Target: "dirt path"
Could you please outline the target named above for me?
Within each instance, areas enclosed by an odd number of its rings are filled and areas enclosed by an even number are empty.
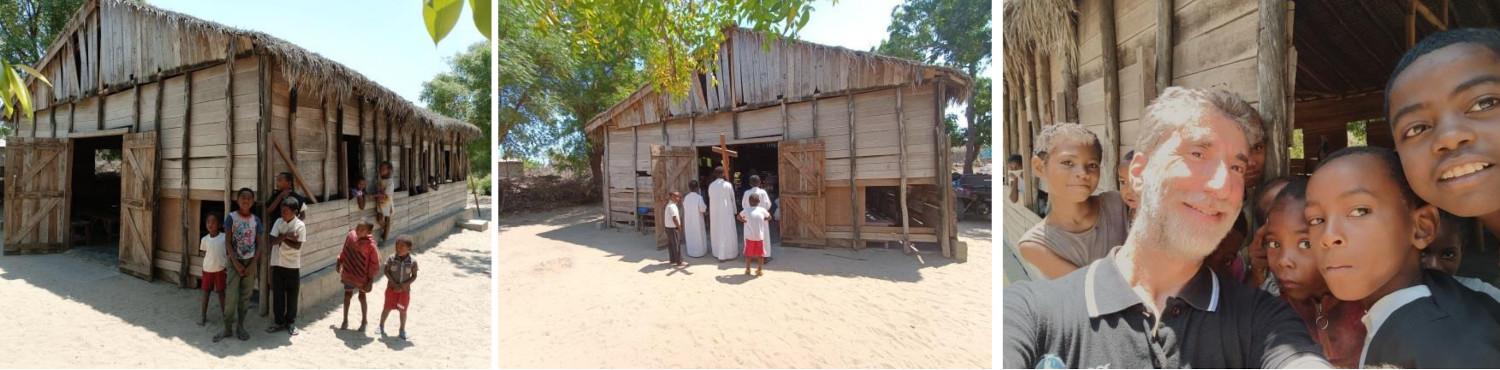
[[[991,366],[991,248],[989,223],[961,223],[961,237],[971,246],[968,263],[957,263],[935,252],[922,254],[920,259],[892,250],[870,250],[781,248],[760,278],[743,275],[742,260],[720,264],[708,257],[688,259],[693,265],[682,271],[666,267],[667,252],[651,248],[653,237],[628,231],[596,231],[598,207],[574,207],[536,215],[511,217],[499,221],[499,362],[501,367],[626,367],[779,367],[926,368]]]
[[[295,337],[263,332],[272,319],[251,314],[246,327],[252,335],[248,343],[233,339],[214,344],[211,339],[218,328],[217,298],[211,302],[208,327],[197,326],[201,291],[184,289],[163,282],[149,283],[71,254],[14,256],[0,256],[0,311],[6,338],[0,352],[5,367],[71,368],[76,367],[317,368],[475,368],[491,366],[491,234],[464,230],[449,234],[429,249],[420,249],[415,255],[422,267],[421,280],[414,284],[408,327],[411,341],[374,334],[383,300],[383,280],[369,296],[371,320],[365,333],[333,330],[342,320],[342,301],[335,298],[299,314],[301,332]],[[351,310],[351,329],[359,324],[357,301]],[[394,334],[399,322],[393,311],[386,328]]]

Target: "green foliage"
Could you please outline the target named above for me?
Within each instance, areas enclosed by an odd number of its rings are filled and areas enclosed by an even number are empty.
[[[989,146],[992,116],[991,81],[987,78],[979,78],[978,72],[991,62],[992,34],[990,0],[909,0],[892,11],[892,22],[888,27],[888,37],[872,51],[882,54],[960,69],[975,81],[970,92],[973,99],[965,110],[970,126],[964,130],[965,137],[962,143],[970,147],[965,159],[965,173],[972,173],[972,163],[979,148]]]
[[[1289,154],[1289,159],[1305,159],[1305,142],[1302,129],[1294,129],[1292,133],[1292,139],[1290,143]]]
[[[21,71],[28,76],[37,77],[40,82],[50,85],[49,81],[37,71],[27,65],[38,63],[57,35],[84,0],[59,0],[53,1],[31,0],[0,0],[0,100],[3,100],[4,117],[12,117],[18,108],[28,118],[32,117],[32,100]],[[7,128],[6,135],[14,129]]]
[[[578,0],[513,0],[530,13],[537,15],[533,24],[545,34],[559,35],[565,39],[575,55],[601,60],[617,58],[640,58],[644,73],[657,89],[679,97],[689,90],[692,73],[712,71],[718,47],[725,40],[724,27],[737,23],[762,33],[792,37],[806,24],[812,9],[810,0],[628,0],[612,1]]]
[[[523,8],[502,6],[499,10],[499,37],[496,41],[498,51],[502,56],[494,67],[498,80],[497,101],[498,109],[495,123],[499,131],[499,142],[505,158],[518,158],[539,155],[565,135],[562,113],[562,100],[558,97],[561,86],[573,77],[573,68],[577,65],[564,39],[560,35],[537,32],[526,20],[537,17]]]
[[[491,193],[492,185],[491,174],[486,173],[482,178],[471,174],[467,179],[467,188],[470,193],[477,193],[485,195],[489,195]]]
[[[435,45],[447,36],[456,26],[465,1],[461,0],[422,0],[422,12],[425,26]],[[481,34],[488,39],[490,38],[490,10],[492,0],[468,0],[471,9],[471,13],[474,24]]]
[[[1350,122],[1346,124],[1347,142],[1347,146],[1351,147],[1356,146],[1363,146],[1368,145],[1368,132],[1367,134],[1368,123],[1372,122],[1376,122],[1378,121],[1373,119],[1371,120],[1365,120]]]
[[[482,136],[467,143],[465,148],[470,160],[470,172],[476,174],[489,174],[491,159],[488,138],[492,136],[491,113],[490,106],[492,89],[491,80],[491,50],[486,42],[478,42],[447,60],[451,70],[439,74],[429,81],[424,82],[420,98],[429,109],[440,114],[473,124],[481,130]]]

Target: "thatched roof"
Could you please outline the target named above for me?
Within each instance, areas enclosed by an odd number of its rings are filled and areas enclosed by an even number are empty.
[[[301,91],[313,94],[328,94],[340,100],[356,96],[366,99],[381,109],[389,110],[398,120],[415,119],[433,129],[445,132],[458,132],[468,138],[480,135],[482,130],[469,123],[434,113],[416,105],[343,64],[334,61],[279,38],[261,32],[239,29],[188,15],[158,8],[142,1],[126,0],[99,0],[98,5],[101,12],[131,12],[167,24],[184,31],[201,34],[211,39],[227,41],[231,36],[251,41],[250,47],[258,56],[267,57],[276,62],[285,78]],[[79,17],[86,16],[91,4],[85,3],[75,15],[70,24],[76,23]],[[42,66],[65,40],[55,40],[48,54],[37,67]]]
[[[1018,77],[1028,70],[1027,57],[1039,52],[1062,57],[1064,63],[1071,64],[1076,57],[1075,52],[1077,42],[1072,20],[1078,14],[1074,0],[1005,0],[1002,6],[1003,20],[1002,36],[1004,48],[1004,74],[1007,81]]]

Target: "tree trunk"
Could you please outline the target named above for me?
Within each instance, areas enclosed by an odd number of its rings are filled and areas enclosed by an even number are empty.
[[[963,174],[973,174],[973,164],[978,155],[978,131],[975,127],[975,111],[973,105],[973,101],[974,97],[977,92],[977,82],[971,89],[965,111],[965,116],[967,121],[966,138],[965,143],[966,149],[964,159]],[[975,77],[976,71],[974,66],[970,66],[966,71],[971,78]],[[937,124],[945,124],[941,122]]]

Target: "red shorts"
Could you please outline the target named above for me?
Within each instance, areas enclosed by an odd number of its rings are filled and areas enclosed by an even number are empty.
[[[202,272],[201,287],[203,291],[213,291],[222,292],[226,290],[227,269],[216,272]]]
[[[744,252],[747,257],[764,257],[765,255],[763,241],[755,240],[745,240],[745,252]]]
[[[384,310],[395,310],[405,312],[409,308],[410,292],[397,292],[388,289],[385,293]]]

